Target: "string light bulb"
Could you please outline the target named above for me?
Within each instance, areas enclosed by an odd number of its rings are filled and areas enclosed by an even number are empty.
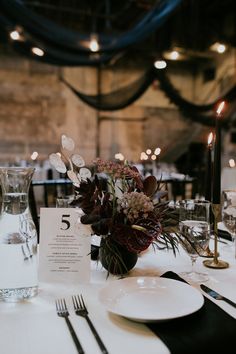
[[[170,54],[170,58],[171,60],[175,60],[179,59],[179,52],[175,50],[173,50]]]
[[[89,42],[89,47],[92,52],[97,52],[99,49],[99,45],[98,40],[96,35],[91,35],[90,44]]]
[[[223,44],[219,44],[218,49],[217,47],[217,52],[220,54],[224,53],[226,49],[226,46]]]
[[[167,64],[165,60],[156,60],[154,63],[155,68],[158,69],[163,69],[167,67]]]
[[[18,30],[14,30],[10,32],[9,35],[11,39],[16,41],[19,40],[20,40],[20,34]]]
[[[217,42],[215,43],[210,46],[210,50],[211,50],[220,54],[222,54],[227,50],[227,46],[226,45],[222,43]]]
[[[34,54],[41,57],[44,56],[44,52],[41,48],[35,47],[34,46],[31,50],[33,54]]]

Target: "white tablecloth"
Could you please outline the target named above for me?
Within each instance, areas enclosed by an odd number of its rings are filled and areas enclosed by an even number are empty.
[[[224,191],[222,190],[236,189],[236,168],[224,167],[221,174],[221,190]]]
[[[91,279],[89,284],[52,284],[40,283],[38,296],[30,300],[19,303],[10,303],[0,302],[0,345],[2,354],[76,354],[77,352],[64,319],[57,316],[55,309],[55,299],[65,297],[68,303],[70,311],[70,318],[87,354],[101,354],[100,350],[84,319],[74,315],[70,295],[83,293],[90,313],[90,317],[102,338],[110,354],[158,354],[168,354],[169,350],[144,324],[136,323],[124,318],[108,313],[98,301],[98,291],[109,282],[116,281],[116,277],[111,276],[106,280],[107,273],[95,262],[91,262]],[[171,270],[177,273],[184,271],[190,267],[190,258],[181,250],[175,257],[171,251],[158,251],[154,253],[151,249],[140,256],[136,267],[131,271],[129,276],[159,276],[165,272]],[[219,243],[220,258],[229,261],[230,265],[229,269],[213,269],[207,268],[202,265],[203,258],[198,259],[198,268],[209,273],[209,280],[206,284],[219,291],[236,303],[236,261],[232,254],[222,248],[223,244]],[[221,307],[236,319],[236,309],[222,301],[216,301]],[[199,289],[199,285],[193,285]]]

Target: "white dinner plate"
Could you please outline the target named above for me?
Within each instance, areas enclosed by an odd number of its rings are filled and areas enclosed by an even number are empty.
[[[200,309],[205,301],[200,291],[183,282],[166,278],[152,277],[146,277],[134,277],[126,278],[110,282],[103,288],[99,291],[99,299],[109,312],[140,322],[153,322],[170,320],[191,314]]]

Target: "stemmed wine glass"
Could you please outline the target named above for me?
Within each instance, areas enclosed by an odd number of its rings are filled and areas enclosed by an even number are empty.
[[[196,200],[191,199],[179,201],[179,240],[183,248],[191,258],[192,266],[190,271],[182,273],[182,275],[187,281],[196,282],[203,282],[208,280],[208,275],[205,273],[201,273],[195,270],[196,261],[198,257],[204,254],[209,244],[210,236],[210,222],[209,218],[210,208],[210,202],[203,200]]]
[[[228,250],[234,250],[234,256],[236,259],[236,190],[226,190],[224,191],[223,192],[223,202],[222,215],[222,219],[223,223],[227,230],[230,234],[233,242],[233,247],[230,246],[232,245],[227,245]]]

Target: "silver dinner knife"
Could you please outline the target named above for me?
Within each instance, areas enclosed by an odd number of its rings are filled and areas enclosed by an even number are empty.
[[[205,292],[212,297],[217,300],[222,300],[226,302],[236,308],[236,303],[225,297],[221,295],[215,291],[203,284],[200,284],[201,289]]]

